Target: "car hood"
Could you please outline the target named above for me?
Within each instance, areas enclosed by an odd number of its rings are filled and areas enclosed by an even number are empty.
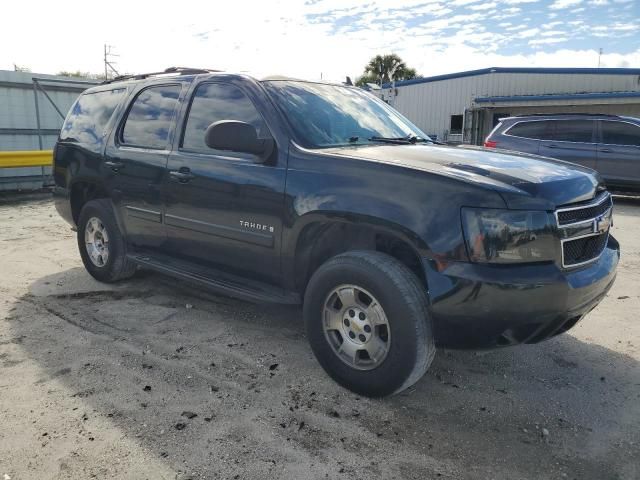
[[[395,165],[411,169],[423,171],[488,187],[499,192],[507,204],[509,208],[531,208],[553,210],[558,206],[591,199],[595,196],[596,192],[604,188],[597,172],[577,165],[540,156],[501,151],[479,147],[460,147],[438,146],[430,144],[414,144],[412,145],[379,145],[333,148],[324,151],[330,154]]]

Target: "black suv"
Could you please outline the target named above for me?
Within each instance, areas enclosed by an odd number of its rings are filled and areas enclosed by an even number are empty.
[[[485,140],[485,147],[497,148],[535,154],[576,163],[597,170],[604,179],[609,188],[626,191],[640,191],[640,118],[605,115],[575,114],[555,115],[534,115],[503,118]]]
[[[150,269],[249,300],[302,304],[309,342],[320,364],[338,383],[364,395],[381,396],[401,391],[416,382],[430,366],[436,347],[483,348],[537,342],[567,331],[599,303],[614,282],[620,246],[609,233],[613,202],[596,172],[583,167],[521,155],[435,145],[420,130],[380,100],[355,87],[278,78],[257,80],[248,76],[174,68],[167,73],[132,76],[89,89],[79,97],[66,118],[54,152],[57,209],[77,230],[78,245],[85,267],[97,280],[112,282],[132,276],[138,268]]]

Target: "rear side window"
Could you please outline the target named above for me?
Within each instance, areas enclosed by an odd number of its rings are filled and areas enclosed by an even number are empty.
[[[81,95],[73,106],[63,125],[60,135],[60,139],[79,143],[94,151],[98,151],[101,147],[104,131],[116,108],[126,93],[124,88],[90,93]]]
[[[124,144],[146,148],[163,149],[167,147],[169,134],[181,89],[179,84],[173,85],[164,85],[149,87],[140,92],[134,101],[130,109],[121,134],[121,140]]]
[[[509,135],[532,139],[550,139],[551,121],[524,121],[516,124],[506,132]]]
[[[553,140],[562,141],[584,143],[588,143],[592,142],[593,132],[593,128],[596,122],[589,120],[561,120],[559,121],[555,121],[555,128],[553,136]]]
[[[238,87],[229,84],[213,83],[203,83],[197,87],[193,97],[185,128],[182,147],[187,150],[203,153],[214,153],[215,151],[206,146],[204,139],[206,130],[212,123],[223,120],[234,120],[248,123],[255,127],[259,138],[270,137],[264,121],[252,102]],[[224,152],[224,156],[234,156],[233,152]]]
[[[640,126],[633,125],[629,123],[614,121],[602,121],[602,131],[603,143],[614,145],[629,145],[640,146]]]

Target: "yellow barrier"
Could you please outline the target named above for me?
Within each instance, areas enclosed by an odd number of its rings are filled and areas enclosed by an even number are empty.
[[[0,168],[38,167],[39,166],[52,166],[52,150],[39,150],[37,151],[0,151]]]

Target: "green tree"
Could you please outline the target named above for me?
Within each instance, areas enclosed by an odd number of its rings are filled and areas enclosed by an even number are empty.
[[[375,83],[377,84],[389,82],[393,80],[406,80],[419,77],[415,69],[407,67],[406,63],[396,54],[388,54],[386,55],[377,55],[371,59],[365,67],[363,75],[356,80],[356,85],[362,86],[368,83]],[[391,73],[395,67],[395,72]]]

